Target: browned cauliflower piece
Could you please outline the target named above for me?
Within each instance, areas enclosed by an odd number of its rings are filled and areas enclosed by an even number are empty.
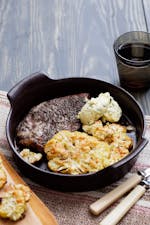
[[[99,140],[101,141],[105,141],[110,144],[112,144],[115,146],[119,146],[124,148],[129,149],[133,146],[133,142],[132,138],[128,136],[127,131],[127,127],[120,125],[121,124],[112,123],[104,125],[103,125],[101,121],[99,120],[100,121],[96,121],[94,124],[90,125],[83,125],[83,130],[87,133],[95,137]]]
[[[33,152],[26,148],[24,149],[20,152],[21,157],[27,162],[33,164],[41,160],[42,156],[42,154],[41,153],[37,153]]]
[[[22,218],[23,218],[24,215],[27,208],[27,204],[25,204],[29,201],[30,197],[30,190],[27,186],[20,184],[16,184],[18,185],[11,185],[9,190],[8,191],[4,193],[3,197],[0,198],[0,217],[3,218],[7,218],[13,221],[16,221]]]
[[[99,140],[95,137],[82,132],[77,131],[73,132],[63,130],[54,135],[53,138],[48,141],[45,146],[44,150],[47,156],[49,169],[55,172],[70,174],[79,174],[99,171],[109,166],[118,161],[130,153],[126,147],[126,143],[124,146],[124,139],[126,139],[126,136],[120,140],[119,144],[113,145],[108,142],[104,139],[105,140]],[[122,144],[122,147],[119,145]],[[117,128],[121,127],[114,127]]]

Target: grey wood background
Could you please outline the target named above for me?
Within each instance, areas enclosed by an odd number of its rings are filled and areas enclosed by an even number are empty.
[[[135,30],[150,31],[150,0],[0,0],[0,89],[7,91],[20,80],[32,73],[39,71],[45,71],[51,78],[56,79],[67,77],[74,77],[79,76],[97,78],[119,86],[118,75],[113,50],[113,41],[121,34],[128,31]],[[143,91],[131,92],[139,102],[143,109],[145,114],[150,114],[150,89]]]

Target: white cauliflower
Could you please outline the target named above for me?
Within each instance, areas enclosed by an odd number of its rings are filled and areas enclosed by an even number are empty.
[[[96,121],[100,119],[102,119],[105,123],[106,121],[111,122],[118,122],[122,114],[122,111],[120,107],[110,94],[111,93],[107,92],[105,93],[100,93],[98,97],[94,98],[92,98],[86,102],[86,103],[82,108],[80,112],[78,113],[78,117],[81,121],[83,125],[88,125],[92,124]]]

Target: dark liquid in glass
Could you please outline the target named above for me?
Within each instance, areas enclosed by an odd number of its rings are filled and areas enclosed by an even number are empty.
[[[144,43],[126,43],[126,44],[119,45],[121,46],[117,49],[116,54],[117,64],[120,80],[120,82],[121,86],[130,88],[137,89],[145,87],[150,87],[150,44]]]
[[[135,62],[139,63],[145,61],[150,60],[150,45],[141,43],[126,43],[128,44],[121,45],[118,50],[118,52],[124,59],[132,61],[133,64]]]

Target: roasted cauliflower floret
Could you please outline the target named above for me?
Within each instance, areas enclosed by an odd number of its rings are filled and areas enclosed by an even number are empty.
[[[0,156],[0,189],[3,188],[4,184],[5,185],[7,181],[7,176],[5,170],[4,171],[2,163],[2,159]]]
[[[103,125],[101,121],[98,121],[91,125],[83,125],[83,130],[87,133],[97,138],[97,139],[101,141],[105,141],[115,147],[120,148],[124,148],[129,149],[133,146],[133,142],[132,138],[127,135],[127,129],[126,127],[119,124],[113,123],[108,124],[104,125]]]
[[[131,149],[133,145],[133,141],[131,137],[128,136],[126,127],[119,124],[114,123],[110,124],[103,125],[101,121],[98,121],[91,125],[85,125],[83,126],[83,130],[87,133],[97,138],[98,140],[107,142],[110,146],[111,150],[111,159],[113,164],[114,160],[116,162],[120,160],[122,158],[129,154],[129,150]]]
[[[99,94],[99,96],[95,98],[92,98],[86,102],[86,103],[82,108],[78,114],[78,118],[80,119],[82,124],[86,125],[90,125],[94,123],[96,121],[100,119],[105,122],[107,121],[112,122],[118,122],[122,114],[122,111],[119,105],[110,94],[109,92],[105,92],[107,93],[103,93]]]
[[[90,166],[92,165],[88,165],[90,160],[89,153],[92,150],[99,144],[99,141],[95,138],[88,135],[84,133],[76,131],[74,132],[67,131],[65,130],[66,131],[61,131],[56,134],[53,138],[46,143],[44,150],[47,156],[48,162],[48,166],[52,171],[64,173],[75,174],[86,173],[90,171]]]
[[[114,146],[110,144],[105,141],[101,141],[94,137],[82,132],[74,131],[76,132],[64,131],[60,131],[49,140],[46,144],[44,150],[47,156],[49,169],[55,172],[65,173],[70,174],[79,174],[93,172],[104,169],[106,167],[116,162],[122,158],[129,153],[128,149],[124,150],[119,148],[118,146]]]
[[[7,218],[13,221],[16,221],[22,218],[24,215],[27,208],[27,202],[29,201],[30,197],[30,190],[27,186],[20,184],[18,185],[11,185],[9,190],[8,191],[4,193],[3,197],[0,198],[0,217],[3,218]]]
[[[6,173],[3,168],[0,167],[0,189],[3,188],[7,181],[7,177]]]
[[[33,164],[41,160],[42,156],[42,154],[41,153],[37,153],[30,151],[31,150],[26,148],[24,149],[20,152],[21,157],[27,162],[31,164]]]
[[[16,184],[13,186],[13,190],[16,191],[18,190],[23,192],[24,197],[26,202],[28,202],[30,200],[31,192],[29,187],[25,185],[21,184]]]

